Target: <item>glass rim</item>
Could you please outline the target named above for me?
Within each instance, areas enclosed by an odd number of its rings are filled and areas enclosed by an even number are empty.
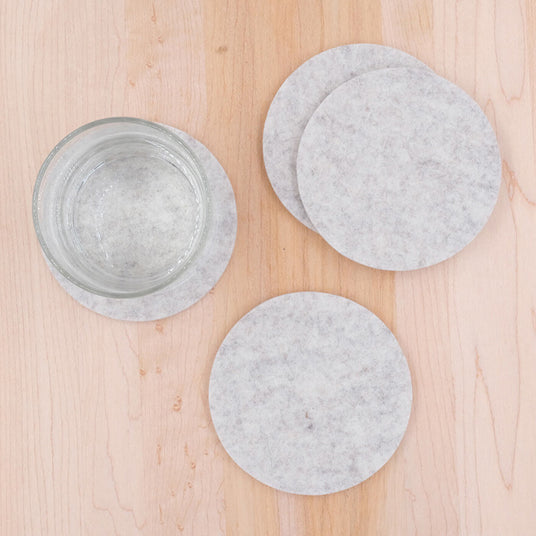
[[[32,196],[32,217],[35,231],[42,250],[46,258],[57,271],[71,283],[88,292],[105,297],[119,299],[137,298],[154,293],[166,287],[175,281],[192,262],[197,255],[205,235],[209,216],[209,201],[206,183],[207,179],[203,168],[197,156],[189,146],[172,131],[161,124],[143,119],[129,116],[115,116],[95,120],[80,126],[66,135],[54,146],[40,166],[34,186]],[[115,292],[104,291],[86,284],[63,267],[49,248],[41,228],[38,211],[39,197],[44,177],[54,157],[59,153],[61,149],[78,136],[86,131],[99,126],[112,123],[132,123],[147,127],[160,132],[180,147],[191,159],[200,178],[200,186],[206,203],[204,225],[200,232],[197,246],[181,269],[175,270],[160,282],[147,289],[137,291]]]

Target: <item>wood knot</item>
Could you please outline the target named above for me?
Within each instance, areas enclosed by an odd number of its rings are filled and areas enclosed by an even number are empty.
[[[180,412],[182,408],[182,399],[180,396],[176,396],[175,401],[173,405],[173,411],[178,412]]]

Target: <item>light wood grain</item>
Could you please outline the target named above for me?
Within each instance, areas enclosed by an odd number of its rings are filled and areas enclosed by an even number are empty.
[[[313,1],[167,0],[70,1],[6,0],[0,2],[0,100],[3,112],[0,128],[0,229],[3,255],[0,259],[0,341],[0,535],[212,535],[244,536],[478,535],[533,534],[536,526],[536,386],[536,114],[536,6],[532,0],[353,0]],[[504,161],[504,181],[497,208],[483,232],[458,256],[433,268],[400,274],[375,271],[345,260],[287,213],[272,192],[262,165],[261,142],[263,120],[274,93],[288,74],[309,57],[329,47],[352,42],[384,43],[412,53],[473,95],[496,127]],[[60,289],[42,260],[31,222],[31,192],[38,167],[52,146],[70,130],[93,119],[115,115],[133,115],[183,128],[206,144],[224,165],[235,188],[239,217],[236,248],[226,273],[211,293],[188,311],[161,322],[137,324],[108,320],[82,308]],[[207,383],[213,357],[226,332],[248,310],[269,297],[294,290],[320,290],[344,295],[370,308],[392,328],[406,352],[413,376],[415,401],[408,432],[395,456],[382,470],[357,488],[327,497],[299,497],[277,492],[251,479],[231,462],[216,439],[207,407]]]

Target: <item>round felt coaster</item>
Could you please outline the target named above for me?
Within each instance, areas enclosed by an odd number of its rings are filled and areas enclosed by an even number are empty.
[[[411,378],[406,360],[393,334],[374,314],[352,301],[339,296],[314,292],[301,292],[280,296],[264,302],[244,316],[229,332],[217,353],[210,377],[209,400],[213,423],[224,448],[238,465],[257,480],[277,489],[297,494],[320,495],[344,490],[361,482],[380,469],[395,452],[407,427],[412,401]]]
[[[341,85],[326,98],[313,114],[302,136],[297,159],[297,171],[300,193],[305,207],[317,230],[332,247],[354,261],[376,268],[390,270],[410,270],[433,265],[450,257],[467,245],[480,231],[488,219],[497,200],[501,179],[501,159],[495,134],[484,113],[473,99],[454,84],[424,69],[396,68],[366,73]]]
[[[64,277],[48,262],[49,268],[62,287],[76,300],[86,307],[100,314],[116,319],[134,321],[145,321],[156,320],[171,316],[189,307],[204,297],[220,278],[228,264],[234,247],[237,222],[236,208],[233,190],[225,171],[209,150],[201,143],[186,133],[172,127],[168,127],[188,145],[198,158],[205,171],[207,179],[207,189],[210,205],[210,210],[203,247],[194,259],[181,279],[154,293],[140,297],[115,299],[93,294],[75,285]]]
[[[314,230],[314,226],[304,209],[299,193],[296,175],[296,160],[300,139],[307,123],[312,114],[325,97],[336,87],[354,77],[369,71],[391,67],[427,67],[414,57],[399,50],[384,46],[368,44],[355,44],[336,47],[323,52],[306,61],[286,79],[274,97],[266,118],[263,137],[263,150],[265,167],[270,181],[276,194],[287,209],[306,226]]]

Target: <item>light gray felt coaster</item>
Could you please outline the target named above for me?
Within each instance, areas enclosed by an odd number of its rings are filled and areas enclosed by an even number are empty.
[[[488,219],[497,200],[501,179],[501,159],[495,134],[484,113],[473,99],[454,84],[424,69],[393,68],[366,73],[341,85],[328,96],[313,114],[302,136],[297,161],[298,184],[304,205],[317,230],[332,247],[354,261],[376,268],[390,270],[411,270],[435,264],[452,256],[468,244],[480,231]]]
[[[352,301],[339,296],[314,292],[301,292],[280,296],[264,302],[244,316],[229,332],[216,355],[210,378],[209,401],[213,423],[224,448],[238,465],[257,480],[277,489],[297,494],[320,495],[344,490],[361,482],[380,469],[393,454],[405,433],[411,409],[412,395],[411,378],[406,360],[393,334],[374,314]]]
[[[414,57],[399,50],[384,46],[368,44],[354,44],[336,47],[323,52],[306,61],[287,78],[274,97],[266,118],[263,137],[263,149],[265,168],[274,190],[285,207],[303,224],[314,230],[314,226],[304,209],[299,193],[296,175],[296,160],[300,138],[309,119],[318,106],[329,93],[341,84],[356,76],[373,70],[391,67],[427,67]]]
[[[234,247],[237,222],[236,208],[233,190],[225,171],[209,150],[201,143],[184,132],[174,128],[167,127],[182,139],[197,156],[205,171],[207,179],[207,188],[210,201],[210,213],[203,247],[187,270],[185,277],[154,293],[140,297],[115,299],[93,294],[76,286],[65,278],[48,262],[49,267],[60,284],[73,298],[86,307],[105,316],[121,320],[140,321],[156,320],[171,316],[189,307],[205,296],[221,277],[230,259]]]

